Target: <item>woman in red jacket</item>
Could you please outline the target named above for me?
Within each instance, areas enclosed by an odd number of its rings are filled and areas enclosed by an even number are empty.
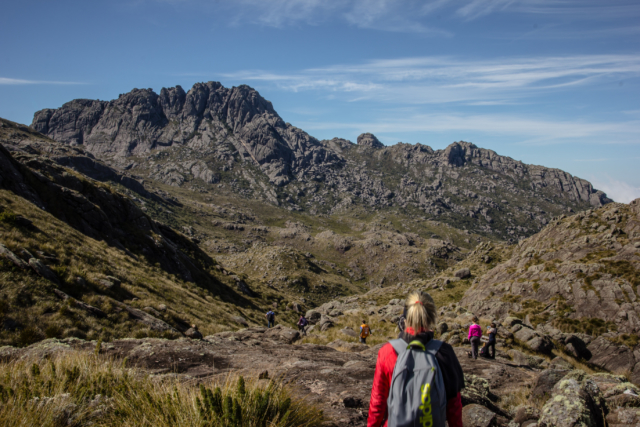
[[[387,427],[388,410],[387,405],[393,372],[398,356],[391,344],[387,343],[378,351],[378,356],[371,395],[368,417],[368,427]],[[448,343],[443,343],[436,354],[436,359],[441,370],[447,398],[446,419],[449,427],[462,427],[462,407],[460,391],[464,386],[464,377],[463,372],[453,348]],[[416,340],[421,341],[424,345],[433,339],[433,327],[436,323],[436,306],[430,295],[425,292],[413,293],[406,301],[407,314],[406,319],[406,330],[399,335],[408,344]]]

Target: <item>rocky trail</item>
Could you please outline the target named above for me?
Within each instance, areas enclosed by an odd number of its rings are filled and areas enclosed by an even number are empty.
[[[150,338],[117,340],[100,345],[100,353],[125,360],[128,366],[135,367],[158,378],[169,377],[196,385],[211,380],[222,382],[239,374],[247,378],[281,379],[292,387],[294,394],[316,404],[322,408],[329,421],[327,425],[344,426],[365,426],[377,352],[382,345],[360,347],[358,352],[339,351],[329,346],[296,343],[300,337],[299,332],[280,326],[270,329],[256,327],[208,336],[201,340],[184,338],[172,340]],[[627,408],[640,406],[640,398],[622,394],[627,389],[640,391],[636,386],[625,382],[624,378],[606,374],[588,375],[580,371],[569,370],[566,363],[551,364],[549,369],[536,369],[521,363],[499,348],[496,360],[467,358],[465,347],[456,347],[456,352],[463,368],[467,385],[463,392],[464,418],[465,426],[532,426],[538,418],[547,425],[604,425],[603,414],[611,425],[633,425],[626,422],[640,416]],[[25,348],[4,347],[0,349],[0,358],[4,361],[26,358],[44,359],[60,352],[96,351],[96,342],[73,339],[49,339]],[[559,418],[558,413],[566,399],[568,408],[575,412]],[[584,410],[590,405],[595,406],[600,412]],[[544,397],[551,397],[541,409],[541,402]]]

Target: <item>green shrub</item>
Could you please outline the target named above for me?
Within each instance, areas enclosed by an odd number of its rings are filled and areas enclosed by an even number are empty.
[[[16,225],[17,216],[13,212],[7,211],[3,211],[5,212],[0,213],[0,223],[3,223],[13,227]]]

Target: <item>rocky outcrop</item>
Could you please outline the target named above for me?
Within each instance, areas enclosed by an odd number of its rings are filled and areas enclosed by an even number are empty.
[[[361,146],[373,148],[383,148],[384,146],[373,134],[369,133],[362,133],[357,138],[357,145]]]
[[[466,142],[456,142],[443,150],[434,150],[427,146],[400,143],[386,147],[371,133],[362,133],[355,144],[340,138],[318,141],[303,131],[283,121],[270,103],[248,86],[226,88],[215,82],[197,83],[187,93],[180,87],[162,89],[159,95],[149,89],[136,89],[111,101],[74,100],[55,110],[41,110],[34,115],[32,128],[60,142],[84,149],[96,157],[120,168],[172,186],[188,186],[199,189],[222,186],[242,197],[251,197],[298,211],[334,213],[359,205],[375,210],[386,207],[414,207],[430,217],[457,224],[462,221],[475,231],[515,240],[534,234],[554,215],[609,203],[604,193],[593,188],[590,183],[559,170],[524,164]],[[547,202],[543,210],[540,200]]]
[[[633,381],[640,381],[640,374],[636,370],[639,349],[635,337],[640,331],[640,302],[638,293],[640,262],[636,245],[640,243],[640,198],[628,204],[611,204],[597,210],[591,210],[568,217],[562,216],[554,220],[541,232],[515,246],[510,258],[487,272],[466,292],[461,304],[476,314],[502,319],[510,314],[518,316],[525,321],[509,317],[506,322],[517,340],[543,346],[545,335],[559,343],[565,352],[613,372],[632,372]],[[477,248],[476,252],[482,252],[484,248]],[[536,335],[542,339],[534,342]]]
[[[606,423],[605,418],[608,410],[599,388],[595,382],[582,372],[577,371],[567,375],[555,385],[552,391],[552,397],[542,408],[538,426],[543,427],[572,427],[585,426],[604,427]]]
[[[163,88],[159,96],[152,89],[136,89],[112,101],[73,100],[57,110],[41,110],[35,114],[32,127],[56,140],[75,145],[82,145],[90,152],[100,158],[108,159],[147,154],[153,150],[176,146],[187,146],[205,150],[217,139],[226,139],[234,145],[239,155],[260,167],[276,185],[286,184],[293,176],[321,163],[330,164],[340,160],[315,139],[282,120],[275,111],[271,103],[263,98],[253,89],[245,85],[228,89],[217,82],[197,83],[186,94],[180,86],[168,89]],[[214,177],[205,171],[205,176],[210,182]]]

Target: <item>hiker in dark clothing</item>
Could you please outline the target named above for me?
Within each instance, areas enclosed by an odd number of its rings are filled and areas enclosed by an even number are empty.
[[[485,344],[482,350],[482,354],[486,357],[490,358],[495,359],[495,346],[496,342],[497,328],[496,324],[492,322],[487,328],[488,340]],[[489,349],[491,349],[491,353],[489,353]]]
[[[308,322],[304,315],[301,315],[297,324],[298,327],[300,332],[304,335],[306,335],[305,328],[308,324]]]
[[[274,312],[271,310],[270,310],[266,313],[266,317],[268,321],[268,328],[271,328],[273,325],[274,327],[275,319],[275,312]]]
[[[379,350],[374,377],[367,422],[367,427],[386,427],[390,415],[397,412],[399,408],[388,406],[394,379],[394,372],[399,356],[393,345],[390,341]],[[450,427],[462,427],[462,405],[460,392],[464,386],[464,375],[454,350],[449,344],[441,343],[435,355],[444,386],[444,397],[446,401],[446,421]],[[407,308],[406,327],[400,337],[407,345],[425,348],[438,341],[433,338],[433,328],[436,323],[436,307],[430,295],[425,292],[419,292],[411,295],[407,300]],[[410,425],[424,425],[430,422],[428,418],[432,412],[429,406],[429,414],[423,409],[424,418],[418,423],[418,419],[414,420],[415,424]],[[431,423],[434,427],[444,426],[444,419],[441,424],[435,425]],[[405,378],[412,378],[411,372]],[[424,395],[421,403],[425,404]]]

